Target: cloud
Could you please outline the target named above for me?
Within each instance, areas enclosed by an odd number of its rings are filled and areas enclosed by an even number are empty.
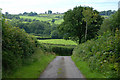
[[[100,11],[103,9],[103,10],[106,9],[106,10],[109,9],[117,9],[117,2],[120,0],[0,0],[0,8],[4,9],[1,11],[5,12],[7,11],[11,13],[20,13],[25,11],[28,12],[34,11],[40,13],[40,12],[44,12],[50,9],[51,10],[54,12],[64,12],[75,7],[76,6],[83,5],[90,6]],[[104,9],[103,7],[104,5]]]

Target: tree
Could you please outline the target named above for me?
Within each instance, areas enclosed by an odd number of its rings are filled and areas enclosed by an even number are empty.
[[[31,12],[27,15],[30,16],[36,16],[38,14],[35,12]]]
[[[36,19],[33,19],[33,21],[36,21]]]
[[[91,26],[91,24],[95,19],[96,21],[96,19],[98,15],[98,14],[93,11],[93,8],[87,7],[83,10],[83,12],[82,13],[84,17],[83,19],[86,21],[86,25],[85,36],[85,42],[87,38],[87,28],[90,24]]]
[[[80,43],[85,41],[85,35],[86,25],[86,21],[83,19],[85,18],[83,14],[83,10],[86,8],[89,8],[87,7],[77,6],[79,7],[76,7],[72,10],[68,10],[66,13],[65,11],[64,18],[63,17],[64,21],[62,24],[60,24],[58,28],[60,33],[63,34],[64,38],[66,39],[70,39],[74,40],[79,41],[79,45]],[[88,36],[87,40],[93,38],[94,38],[97,33],[97,32],[99,29],[102,22],[102,19],[100,15],[98,15],[96,19],[93,21],[91,21],[91,25],[88,26],[88,34],[89,38]],[[94,14],[99,14],[98,12],[92,9],[92,12],[96,13]],[[92,14],[92,18],[94,17]]]
[[[0,7],[0,23],[2,20],[2,12],[1,11],[2,9]]]
[[[110,16],[110,15],[115,13],[116,11],[115,10],[111,11],[113,10],[110,10],[106,11],[102,11],[98,14],[103,15],[105,15]]]
[[[47,14],[47,12],[44,13]]]
[[[56,19],[52,19],[51,23],[52,21],[54,24],[55,20]]]
[[[26,12],[24,12],[23,15],[28,15],[28,13]]]
[[[52,14],[52,11],[50,10],[48,10],[48,14]]]
[[[117,11],[117,12],[112,15],[107,19],[104,20],[102,25],[101,26],[101,27],[99,31],[99,35],[102,35],[103,33],[108,31],[113,33],[114,34],[117,28],[118,29],[120,30],[120,10]]]
[[[28,22],[32,22],[31,18],[30,20],[29,18]]]
[[[6,12],[5,11],[5,15],[8,15],[10,13]]]
[[[50,36],[51,36],[52,39],[58,39],[62,38],[62,34],[61,36],[57,30],[53,30],[55,31],[52,31]]]

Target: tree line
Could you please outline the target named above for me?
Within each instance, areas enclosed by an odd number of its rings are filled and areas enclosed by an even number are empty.
[[[35,12],[31,12],[29,13],[27,12],[22,13],[24,14],[20,13],[19,15],[31,16],[34,16],[39,15]]]
[[[115,13],[116,11],[115,10],[111,11],[113,10],[109,10],[107,11],[102,11],[98,14],[103,15],[110,16],[110,15]]]
[[[26,32],[30,34],[41,36],[43,37],[46,36],[49,38],[54,38],[59,39],[57,38],[62,38],[62,37],[59,33],[57,29],[57,27],[58,25],[53,23],[53,24],[48,23],[50,22],[42,21],[34,21],[26,23],[22,22],[21,22],[18,20],[19,21],[15,20],[17,21],[12,20],[11,22],[10,20],[10,24],[13,26],[19,27],[20,29],[24,29],[25,31]]]

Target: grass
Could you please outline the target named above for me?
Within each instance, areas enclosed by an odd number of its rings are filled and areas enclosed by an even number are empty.
[[[39,16],[43,16],[47,17],[45,16],[52,17],[60,16],[60,17],[64,15],[65,14],[39,14]]]
[[[43,17],[31,16],[20,16],[20,18],[27,19],[25,18],[30,19],[34,20],[32,19],[34,19],[42,21],[46,21],[51,20],[51,18]]]
[[[109,16],[102,15],[104,16],[101,17],[108,18]]]
[[[39,40],[38,39],[39,43],[44,43],[53,44],[57,44],[70,45],[77,45],[77,43],[73,42],[75,41],[61,39],[48,39],[46,40]]]
[[[20,18],[27,19],[25,18],[29,19],[33,19],[31,20],[35,19],[41,21],[46,21],[50,23],[51,23],[52,19],[55,19],[55,24],[59,24],[63,22],[63,17],[62,19],[63,15],[64,14],[41,14],[38,16],[20,16]],[[58,15],[60,18],[57,18]]]
[[[39,49],[38,48],[33,56],[34,61],[30,64],[25,66],[23,66],[19,69],[13,74],[8,77],[11,78],[35,78],[33,80],[36,78],[39,78],[40,76],[40,75],[48,65],[55,57],[55,55],[49,53],[45,53]]]
[[[58,19],[60,20],[56,20],[55,23],[56,24],[60,24],[65,20],[61,19]]]
[[[39,35],[41,36],[33,34],[36,35],[33,37],[38,38],[52,38],[50,36],[46,35],[42,36],[44,35]]]
[[[55,44],[44,44],[44,45],[53,47],[57,47],[68,48],[75,48],[77,46],[75,45],[67,45]]]
[[[91,71],[88,64],[86,64],[88,63],[84,61],[80,61],[80,60],[77,56],[77,58],[73,56],[72,55],[72,59],[75,63],[78,68],[85,77],[86,78],[105,78],[102,73],[94,72]]]

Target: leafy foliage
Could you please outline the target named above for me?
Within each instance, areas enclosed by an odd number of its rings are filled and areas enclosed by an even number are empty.
[[[56,55],[54,53],[44,52],[43,49],[42,51],[40,47],[37,47],[34,54],[29,58],[29,61],[27,59],[27,64],[29,63],[29,65],[28,65],[24,65],[22,66],[18,69],[12,74],[8,74],[6,78],[12,78],[16,79],[17,78],[21,79],[22,77],[22,79],[25,78],[30,78],[30,80],[37,80],[35,79],[40,77],[40,73],[41,75],[42,73],[48,65],[55,57]],[[4,77],[3,79],[5,80]]]
[[[41,44],[41,49],[45,52],[55,53],[56,55],[61,56],[68,56],[72,55],[72,52],[75,47],[75,45],[68,45],[54,44],[49,44],[45,43],[47,44]]]
[[[62,36],[58,33],[57,28],[58,24],[60,24],[62,22],[63,18],[63,14],[40,14],[35,16],[31,16],[37,13],[33,12],[35,13],[31,12],[31,13],[24,12],[23,14],[20,14],[16,15],[10,14],[7,12],[6,11],[5,16],[7,19],[7,21],[9,21],[11,25],[18,27],[25,30],[27,33],[36,34],[34,35],[38,34],[36,35],[51,37],[52,35],[52,38],[62,38]],[[57,35],[54,37],[53,37],[55,32],[57,32]],[[17,18],[18,17],[20,18]]]
[[[83,12],[82,13],[84,17],[83,20],[85,20],[86,24],[85,37],[85,42],[87,38],[87,34],[88,30],[87,31],[88,27],[89,26],[93,24],[91,24],[94,20],[94,22],[98,22],[96,20],[99,15],[98,16],[97,12],[93,11],[93,8],[87,7],[83,10]]]
[[[59,34],[58,30],[53,30],[55,31],[52,31],[50,36],[51,36],[52,39],[61,39],[63,36]]]
[[[70,40],[58,39],[49,39],[47,40],[38,40],[39,43],[42,44],[42,49],[48,52],[53,52],[58,55],[61,56],[68,56],[72,55],[72,52],[75,47],[77,44],[74,42]]]
[[[42,21],[33,21],[30,23],[25,23],[17,21],[11,21],[10,23],[14,26],[18,27],[25,30],[27,33],[31,33],[37,35],[44,36],[48,36],[52,38],[62,38],[62,36],[58,33],[57,26],[59,25],[55,24],[50,25],[50,23]]]
[[[76,7],[72,10],[69,10],[66,12],[65,13],[63,20],[64,18],[64,21],[58,28],[61,34],[63,34],[65,39],[70,39],[74,40],[79,41],[79,43],[83,42],[85,41],[84,37],[85,39],[84,35],[85,37],[86,23],[87,22],[85,22],[83,14],[83,10],[87,8],[88,7],[84,7],[78,6],[80,7]],[[96,34],[99,29],[102,22],[102,19],[100,15],[97,15],[95,20],[90,23],[92,24],[88,26],[88,35],[89,37],[87,38],[88,40],[95,37]],[[98,12],[92,9],[92,13],[93,12],[97,14],[99,14]],[[94,18],[93,14],[92,17],[93,18]]]
[[[120,11],[119,9],[115,14],[111,15],[108,19],[105,19],[98,34],[100,35],[96,37],[96,38],[79,45],[79,46],[76,47],[73,52],[73,57],[79,59],[80,61],[84,61],[87,62],[91,70],[92,71],[96,71],[101,73],[107,78],[120,78],[120,21],[119,23],[120,19],[119,17]]]
[[[26,31],[19,29],[21,28],[16,27],[12,27],[7,21],[6,23],[4,19],[2,22],[2,45],[3,43],[2,49],[2,53],[3,59],[2,57],[3,64],[2,62],[3,69],[3,73],[5,77],[5,74],[9,73],[14,69],[14,70],[16,69],[23,64],[24,64],[24,59],[26,59],[31,56],[34,52],[35,48],[37,45],[37,44],[34,38],[33,38],[26,33],[24,32]],[[6,72],[9,71],[10,71],[10,72]]]
[[[110,32],[114,33],[116,29],[116,28],[120,29],[120,10],[119,10],[114,14],[109,17],[109,18],[104,20],[102,25],[101,26],[100,31],[97,33],[101,35],[105,33],[104,32],[110,31]]]
[[[20,19],[19,15],[12,15],[7,12],[6,11],[5,16],[7,19]]]
[[[81,44],[75,48],[73,52],[73,56],[81,59],[81,61],[85,61],[89,64],[89,68],[90,67],[92,71],[96,71],[101,72],[108,78],[118,78],[119,76],[118,72],[120,68],[119,69],[120,54],[119,55],[120,51],[120,34],[117,29],[114,37],[110,32],[103,33],[105,34],[102,36],[98,36],[98,39],[96,40],[92,40],[88,41],[85,43]]]

